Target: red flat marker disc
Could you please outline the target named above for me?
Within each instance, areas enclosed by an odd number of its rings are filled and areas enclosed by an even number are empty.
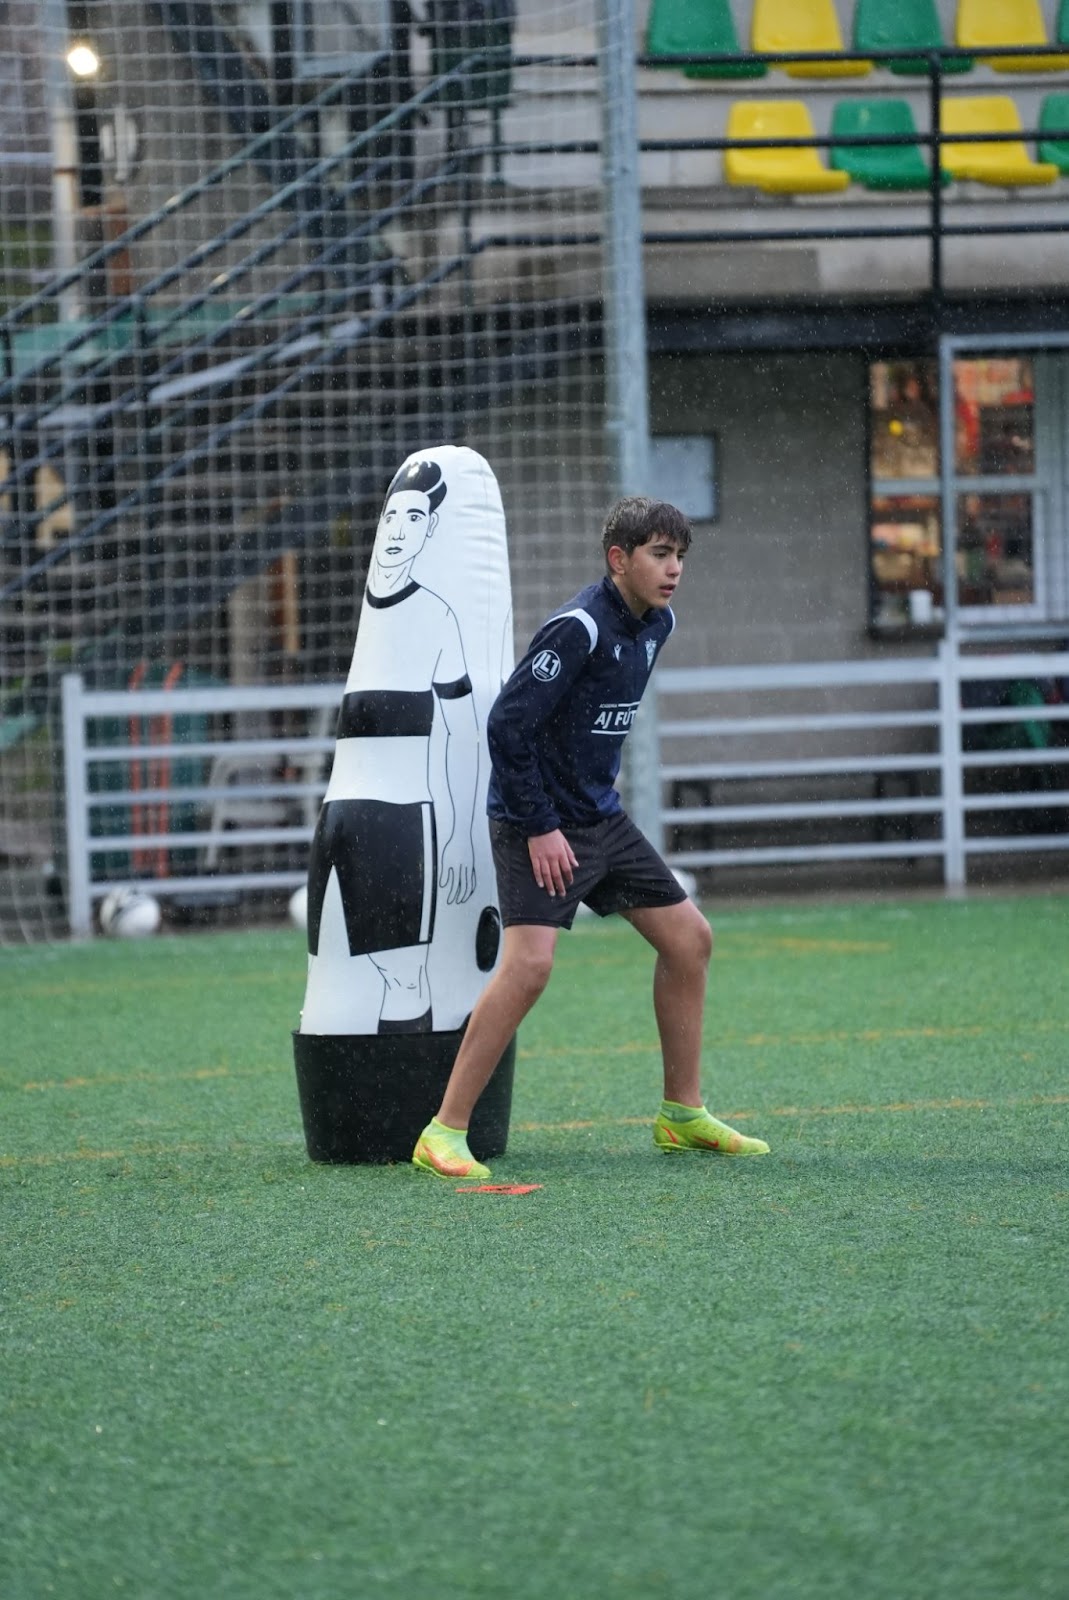
[[[542,1188],[542,1184],[519,1185],[485,1184],[483,1185],[467,1185],[457,1188],[456,1193],[486,1193],[516,1195],[523,1195]]]

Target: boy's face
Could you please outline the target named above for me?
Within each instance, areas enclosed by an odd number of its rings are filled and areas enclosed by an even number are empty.
[[[617,545],[610,548],[608,558],[612,578],[625,602],[634,615],[640,616],[650,609],[662,610],[668,606],[681,578],[684,553],[676,541],[656,534],[647,542],[629,553]]]

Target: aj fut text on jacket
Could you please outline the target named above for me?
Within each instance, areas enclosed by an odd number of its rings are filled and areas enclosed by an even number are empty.
[[[589,825],[622,809],[614,783],[619,772],[623,740],[632,723],[661,645],[673,630],[675,619],[670,607],[634,617],[609,576],[579,592],[544,623],[494,703],[488,722],[488,741],[492,767],[488,796],[489,816],[509,822],[530,838],[562,827]]]

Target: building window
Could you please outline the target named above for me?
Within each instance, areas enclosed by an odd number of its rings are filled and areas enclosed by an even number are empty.
[[[959,607],[963,616],[1034,616],[1038,601],[1036,500],[1038,489],[1033,360],[1025,356],[959,360],[954,367],[955,462],[957,513],[954,535]],[[870,370],[870,554],[871,620],[878,629],[937,621],[943,609],[943,535],[939,480],[939,408],[937,364],[930,358],[872,363]]]
[[[649,481],[651,495],[676,506],[692,521],[709,522],[717,520],[719,514],[717,474],[716,441],[712,435],[652,436],[650,440]]]

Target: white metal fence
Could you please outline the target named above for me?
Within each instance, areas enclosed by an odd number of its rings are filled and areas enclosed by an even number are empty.
[[[963,884],[971,855],[1047,850],[1069,854],[1069,703],[1054,698],[1069,681],[1069,653],[965,654],[945,643],[934,657],[662,670],[654,676],[654,746],[659,764],[661,841],[672,864],[689,868],[939,858],[947,885]],[[304,881],[307,848],[325,788],[342,685],[89,691],[75,673],[63,679],[63,714],[68,914],[72,934],[91,932],[93,903],[121,883],[146,879],[153,893],[165,897],[292,888]]]
[[[65,676],[62,694],[68,918],[72,935],[91,933],[93,904],[112,889],[136,880],[158,897],[295,888],[306,880],[304,861],[326,785],[342,684],[123,691],[87,691],[79,674]],[[242,718],[261,724],[286,724],[290,729],[242,736]],[[268,852],[285,857],[287,850],[297,863],[267,864]]]
[[[939,857],[947,885],[964,884],[970,855],[1043,850],[1069,852],[1069,704],[1064,703],[1061,680],[1069,680],[1069,653],[967,654],[945,641],[934,657],[687,669],[661,668],[655,677],[659,775],[667,801],[659,812],[671,864],[691,868]]]

